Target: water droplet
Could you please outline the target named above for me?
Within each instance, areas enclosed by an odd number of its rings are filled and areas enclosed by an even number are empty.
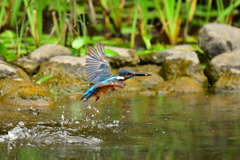
[[[20,126],[24,126],[24,122],[21,121],[17,124]]]

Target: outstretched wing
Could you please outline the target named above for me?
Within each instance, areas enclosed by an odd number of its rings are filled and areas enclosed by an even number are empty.
[[[102,81],[107,79],[108,78],[112,77],[113,75],[108,66],[109,64],[107,61],[106,57],[104,53],[104,45],[100,43],[99,43],[94,47],[96,48],[91,48],[88,50],[88,54],[89,58],[86,59],[86,70],[87,76],[90,82],[98,83]]]

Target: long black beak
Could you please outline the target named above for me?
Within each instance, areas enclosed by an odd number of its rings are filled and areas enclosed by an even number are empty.
[[[135,72],[134,76],[151,76],[151,74],[147,73]]]

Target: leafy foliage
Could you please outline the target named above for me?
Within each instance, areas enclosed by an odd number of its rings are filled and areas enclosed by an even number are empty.
[[[87,46],[96,43],[101,42],[107,45],[111,45],[123,47],[140,48],[139,54],[144,54],[149,53],[157,49],[161,50],[167,48],[167,44],[186,43],[197,44],[195,35],[189,35],[191,29],[195,27],[199,28],[203,25],[210,22],[216,22],[228,24],[233,24],[234,15],[239,14],[240,1],[236,0],[230,0],[228,5],[221,0],[216,1],[208,0],[205,4],[201,4],[201,1],[193,0],[184,1],[182,0],[118,0],[114,1],[106,0],[93,1],[73,0],[68,1],[64,0],[59,0],[55,1],[49,0],[41,1],[43,0],[2,0],[0,3],[0,53],[8,60],[15,59],[19,57],[23,54],[29,53],[37,47],[46,43],[57,43],[69,47],[73,52],[75,56],[80,56],[86,54]]]

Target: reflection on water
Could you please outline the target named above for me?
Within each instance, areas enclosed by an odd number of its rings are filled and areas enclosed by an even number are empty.
[[[89,103],[83,103],[79,101],[74,101],[60,102],[54,109],[47,111],[25,111],[27,110],[9,111],[1,105],[0,118],[0,159],[33,159],[123,159],[150,159],[237,159],[240,155],[239,151],[240,143],[240,101],[239,94],[195,95],[178,95],[165,97],[161,96],[148,97],[144,96],[129,94],[120,95],[115,94],[99,102],[90,101]]]

